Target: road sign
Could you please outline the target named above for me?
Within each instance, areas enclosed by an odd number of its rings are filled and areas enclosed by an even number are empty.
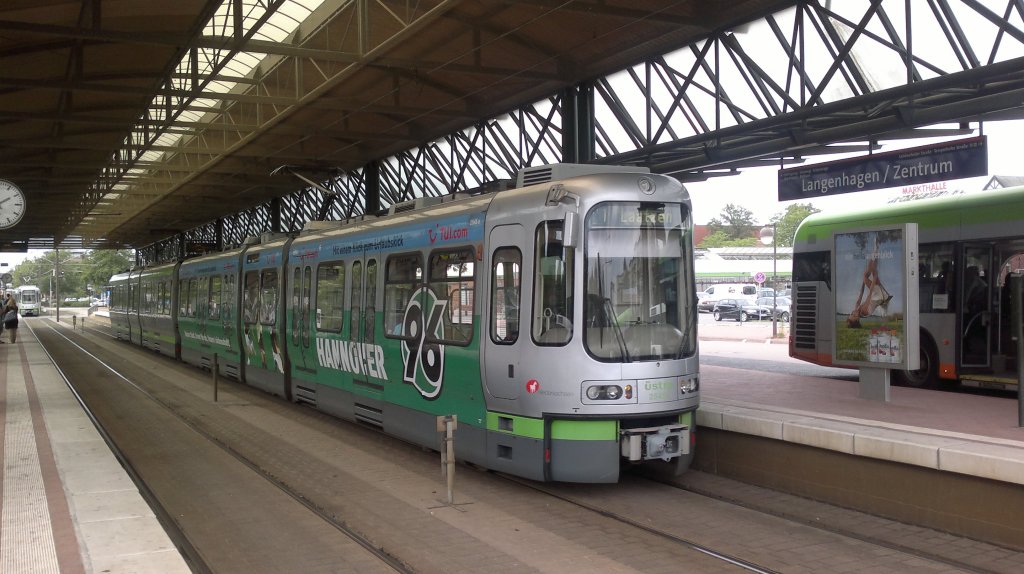
[[[756,283],[764,283],[766,279],[765,273],[761,272],[757,272],[754,277]]]

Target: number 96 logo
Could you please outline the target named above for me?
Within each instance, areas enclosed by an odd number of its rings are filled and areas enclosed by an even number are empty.
[[[421,287],[411,297],[406,307],[403,319],[402,333],[405,337],[401,345],[401,349],[404,366],[403,380],[416,388],[424,398],[435,399],[441,391],[444,366],[445,346],[435,342],[426,343],[428,336],[435,341],[444,339],[444,329],[443,318],[447,304],[447,300],[439,300],[429,288]]]

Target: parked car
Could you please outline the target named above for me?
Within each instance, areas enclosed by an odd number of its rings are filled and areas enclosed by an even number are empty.
[[[709,312],[713,311],[715,303],[723,298],[737,299],[751,304],[757,296],[757,288],[756,284],[723,283],[709,286],[703,293],[703,297],[698,294],[698,311],[705,312]]]
[[[714,304],[712,311],[713,316],[716,321],[721,321],[724,319],[733,319],[743,323],[748,320],[749,316],[748,312],[745,308],[746,302],[738,299],[721,299]]]
[[[762,318],[771,319],[773,306],[775,309],[775,316],[778,321],[789,322],[791,311],[791,298],[780,296],[774,297],[768,296],[758,298],[755,302],[754,307],[758,308],[757,317]],[[755,315],[754,311],[748,309],[748,315],[753,316]]]

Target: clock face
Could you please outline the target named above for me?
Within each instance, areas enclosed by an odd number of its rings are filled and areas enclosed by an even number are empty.
[[[0,229],[7,229],[12,227],[20,222],[25,213],[26,207],[26,203],[24,194],[18,186],[6,180],[0,180]]]

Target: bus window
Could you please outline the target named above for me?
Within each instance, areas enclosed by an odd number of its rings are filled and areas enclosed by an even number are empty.
[[[921,313],[952,313],[955,308],[956,285],[955,278],[955,248],[953,243],[938,243],[936,244],[921,244],[919,250],[919,282],[920,286],[919,307]]]
[[[535,235],[535,254],[534,299],[532,318],[532,335],[535,342],[541,345],[565,345],[572,338],[573,314],[572,304],[574,259],[572,249],[564,248],[562,236],[562,220],[542,222],[537,228]]]

